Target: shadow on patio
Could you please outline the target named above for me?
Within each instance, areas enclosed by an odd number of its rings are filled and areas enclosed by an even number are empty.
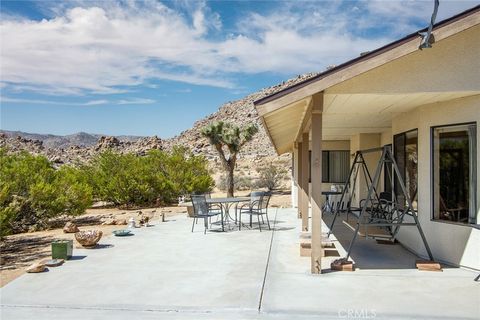
[[[421,258],[406,250],[400,243],[390,244],[380,244],[375,240],[370,238],[366,239],[364,236],[358,235],[353,246],[351,254],[351,258],[355,263],[356,268],[361,269],[415,269],[415,261]],[[333,233],[330,237],[334,242],[341,256],[344,257],[354,235],[354,231],[342,221],[346,218],[346,214],[342,214],[337,217],[333,230]],[[326,225],[330,225],[333,217],[330,213],[323,216]],[[356,226],[355,217],[350,216],[349,221],[351,225]],[[323,232],[328,232],[326,228]],[[416,227],[407,227],[411,229]],[[340,243],[341,248],[338,247]]]
[[[393,245],[378,244],[375,240],[358,237],[352,251],[352,258],[356,265],[356,271],[350,272],[330,271],[330,263],[340,257],[344,257],[354,232],[344,225],[340,218],[334,229],[332,239],[339,256],[327,256],[322,259],[322,274],[314,275],[310,273],[310,257],[299,257],[301,221],[296,219],[296,209],[282,209],[276,217],[297,226],[295,231],[274,233],[270,258],[261,307],[261,312],[281,314],[287,313],[300,315],[313,316],[317,318],[346,318],[348,313],[363,315],[363,318],[424,319],[440,318],[445,319],[477,319],[480,314],[478,299],[480,289],[474,279],[476,273],[460,268],[447,268],[442,272],[418,271],[415,267],[415,262],[418,258],[399,244]],[[325,215],[327,224],[332,217]],[[325,223],[322,231],[326,232],[327,228]]]

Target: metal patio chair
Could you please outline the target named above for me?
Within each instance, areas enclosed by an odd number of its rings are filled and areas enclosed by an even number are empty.
[[[208,207],[209,205],[209,210],[213,212],[217,212],[220,213],[223,209],[221,205],[219,204],[210,204],[209,202]],[[205,193],[204,193],[206,200],[211,199],[211,193],[209,192]]]
[[[209,220],[210,218],[216,216],[221,215],[222,231],[223,229],[223,211],[212,210],[208,204],[206,200],[206,195],[191,195],[194,212],[193,216],[192,231],[193,233],[195,224],[198,219],[203,219],[205,227],[204,233],[206,234],[208,228]]]
[[[241,226],[242,224],[241,220],[242,214],[248,214],[250,218],[250,227],[252,227],[252,220],[253,216],[257,216],[258,223],[260,232],[261,232],[261,224],[264,223],[263,215],[265,215],[267,221],[268,229],[271,230],[271,229],[268,217],[268,205],[272,194],[265,192],[261,191],[251,192],[250,197],[251,198],[250,202],[239,207],[239,230],[241,230]],[[262,219],[262,223],[260,223],[260,219]]]

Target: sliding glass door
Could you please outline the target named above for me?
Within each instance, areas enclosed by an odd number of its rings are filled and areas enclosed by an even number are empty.
[[[417,205],[418,183],[418,130],[417,129],[395,135],[394,138],[394,156],[407,191],[415,209]],[[394,192],[399,208],[402,209],[406,206],[406,200],[398,179],[396,175],[394,175]]]
[[[433,192],[433,219],[444,220],[459,223],[468,223],[472,224],[476,223],[476,123],[469,124],[442,126],[432,128]]]

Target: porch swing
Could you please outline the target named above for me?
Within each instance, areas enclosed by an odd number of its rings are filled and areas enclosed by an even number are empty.
[[[360,232],[360,228],[363,227],[365,231],[365,237],[385,241],[394,242],[401,226],[416,226],[424,245],[430,260],[433,261],[434,259],[420,224],[410,196],[405,186],[405,183],[393,155],[391,146],[385,146],[383,147],[357,151],[342,192],[339,204],[345,203],[345,207],[338,205],[334,206],[334,214],[327,237],[329,237],[333,231],[336,219],[340,213],[345,212],[347,216],[347,221],[349,215],[354,215],[357,219],[353,237],[351,241],[345,258],[339,259],[340,262],[347,263],[356,239]],[[384,192],[378,193],[377,188],[382,172],[392,178],[392,173],[396,178],[401,192],[400,196],[404,196],[400,204],[399,197],[392,191],[391,193]],[[360,201],[358,208],[352,207],[352,203],[355,187],[359,176],[359,172],[362,172],[368,188],[367,197]],[[372,180],[371,176],[364,158],[365,154],[382,151]],[[386,231],[382,234],[368,235],[368,227],[375,227]],[[404,219],[409,216],[414,220],[409,222]],[[390,173],[390,166],[394,170]],[[391,181],[393,190],[393,178]]]

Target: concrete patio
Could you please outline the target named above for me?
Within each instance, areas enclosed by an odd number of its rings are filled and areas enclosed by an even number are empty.
[[[210,231],[205,236],[200,222],[194,233],[190,233],[191,221],[184,216],[173,217],[167,222],[136,230],[134,236],[122,238],[104,237],[99,248],[91,250],[74,249],[74,258],[62,266],[41,274],[26,274],[1,289],[1,319],[159,319],[295,319],[299,318],[382,319],[476,319],[480,318],[480,284],[473,281],[476,273],[458,268],[445,268],[443,272],[422,272],[414,269],[415,257],[400,245],[379,245],[373,240],[360,239],[356,244],[352,256],[357,266],[356,272],[329,272],[329,262],[339,257],[328,257],[323,260],[324,275],[310,275],[310,258],[299,258],[299,244],[300,222],[294,209],[271,209],[270,214],[274,227],[273,232],[246,229],[223,232]],[[340,222],[335,230],[334,242],[340,256],[345,255],[344,247],[353,234]]]

